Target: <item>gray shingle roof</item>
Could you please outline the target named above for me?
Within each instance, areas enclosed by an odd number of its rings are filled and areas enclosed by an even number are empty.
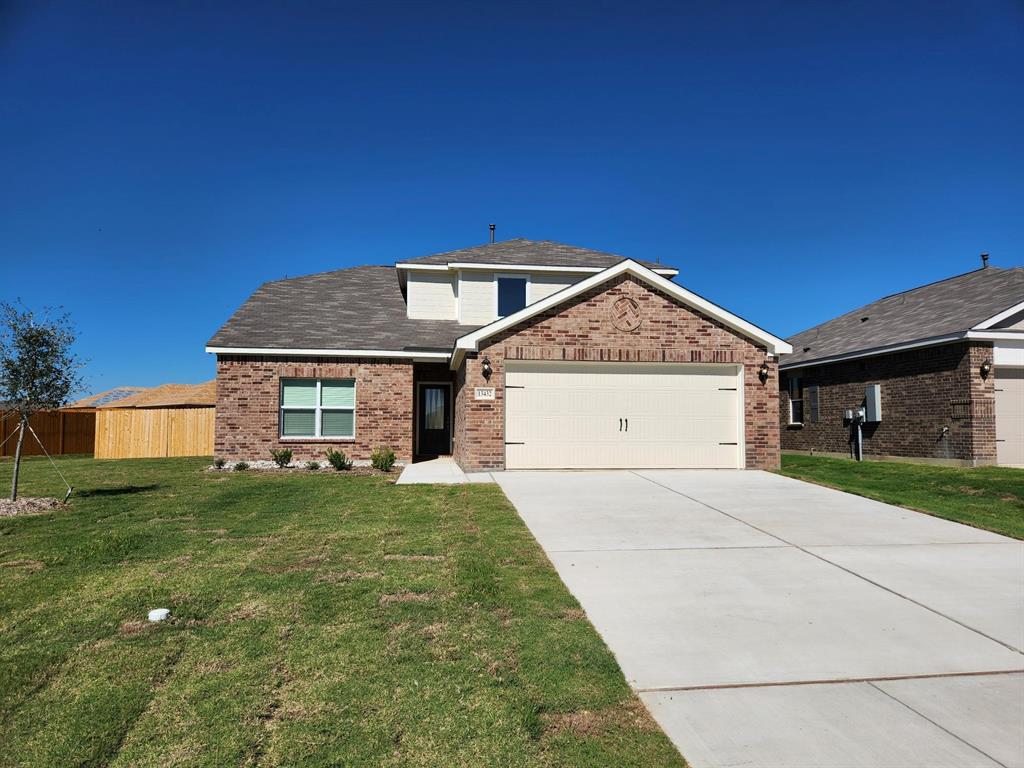
[[[511,265],[524,265],[607,268],[629,258],[624,256],[548,241],[535,241],[522,238],[516,238],[463,249],[404,260],[398,263],[411,264],[440,265],[451,263],[477,263]],[[666,265],[648,261],[632,259],[643,266],[653,269],[673,269]]]
[[[797,334],[786,340],[792,344],[794,352],[783,359],[782,367],[830,357],[875,349],[963,332],[991,317],[1024,301],[1024,267],[1005,269],[988,267],[886,297]]]
[[[208,346],[229,347],[378,350],[405,350],[438,349],[449,351],[456,339],[479,326],[461,325],[454,321],[408,319],[397,270],[386,266],[363,266],[265,283],[244,303],[209,341]]]

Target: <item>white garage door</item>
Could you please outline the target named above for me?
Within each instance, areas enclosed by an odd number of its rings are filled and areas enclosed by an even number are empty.
[[[740,366],[664,364],[523,362],[507,361],[505,377],[506,419],[506,465],[507,469],[592,468],[742,468],[742,382]]]
[[[997,367],[995,373],[995,398],[997,462],[1002,465],[1024,467],[1024,368],[1013,368]]]

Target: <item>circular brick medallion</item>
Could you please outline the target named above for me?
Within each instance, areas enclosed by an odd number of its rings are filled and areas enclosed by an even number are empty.
[[[612,323],[619,331],[630,332],[639,328],[642,322],[642,317],[639,303],[631,297],[623,296],[612,302],[610,313]]]

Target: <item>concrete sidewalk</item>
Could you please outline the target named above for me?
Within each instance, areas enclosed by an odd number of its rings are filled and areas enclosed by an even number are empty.
[[[1024,542],[768,473],[664,470],[639,472],[495,472],[498,481],[618,659],[627,679],[695,768],[742,765],[819,768],[857,766],[1007,766],[1024,766]]]
[[[451,457],[441,457],[436,459],[413,463],[406,465],[396,483],[400,485],[411,484],[454,484],[477,483],[490,483],[494,482],[493,478],[490,473],[465,473]]]

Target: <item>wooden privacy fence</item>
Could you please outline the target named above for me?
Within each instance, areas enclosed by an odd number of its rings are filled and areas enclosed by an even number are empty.
[[[50,455],[68,454],[89,454],[94,452],[96,414],[91,411],[44,411],[33,414],[28,422]],[[18,414],[10,411],[0,411],[0,443],[4,443],[0,449],[0,456],[11,457],[15,455],[18,438],[15,434],[18,428]],[[27,432],[23,444],[23,455],[42,455],[43,451],[31,432]]]
[[[95,459],[143,458],[212,455],[214,450],[214,431],[215,407],[174,407],[170,408],[106,408],[98,410],[95,425]]]

